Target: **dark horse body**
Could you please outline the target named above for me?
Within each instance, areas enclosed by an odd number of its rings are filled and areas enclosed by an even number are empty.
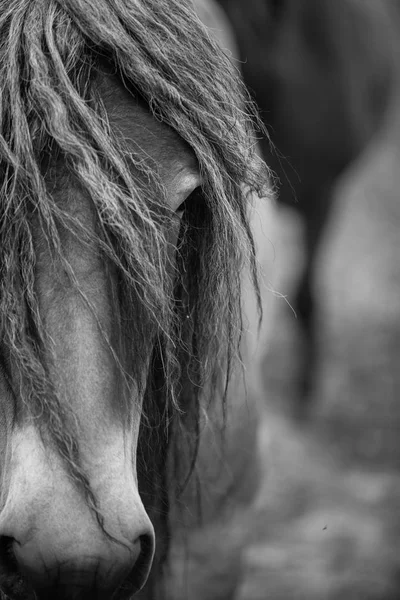
[[[251,372],[256,364],[257,307],[261,304],[254,254],[262,247],[263,204],[258,198],[266,183],[264,168],[252,149],[251,119],[245,115],[246,96],[228,61],[210,39],[190,8],[183,0],[151,1],[9,0],[0,5],[0,480],[0,592],[12,600],[129,598],[136,593],[148,600],[176,596],[173,576],[165,592],[163,571],[179,522],[187,522],[175,499],[191,502],[190,519],[199,507],[205,523],[250,501],[255,491],[257,421],[251,386],[246,390],[241,369],[233,369],[237,353]],[[232,558],[237,571],[241,543],[236,543]],[[258,217],[249,217],[252,199],[258,203]],[[190,588],[186,598],[206,597]],[[217,560],[210,547],[208,560]],[[185,485],[191,473],[195,483]]]
[[[305,256],[304,267],[293,304],[303,333],[302,372],[300,379],[300,396],[303,401],[309,399],[316,354],[316,328],[313,281],[319,245],[332,210],[334,188],[339,178],[360,155],[381,126],[392,96],[397,46],[390,3],[385,1],[361,0],[218,0],[225,11],[235,33],[241,70],[246,84],[254,96],[270,135],[260,140],[263,156],[277,177],[278,201],[295,209],[300,216],[304,227]]]

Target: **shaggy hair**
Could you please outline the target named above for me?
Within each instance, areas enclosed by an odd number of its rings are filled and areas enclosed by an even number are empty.
[[[36,237],[38,227],[55,261],[59,260],[74,279],[61,247],[60,230],[63,226],[82,236],[79,226],[55,201],[46,176],[52,155],[65,165],[67,174],[93,202],[97,217],[96,243],[117,271],[121,286],[118,300],[121,317],[129,324],[127,339],[135,339],[135,359],[130,376],[144,398],[144,414],[139,443],[138,470],[148,505],[152,497],[167,486],[164,449],[172,442],[192,465],[196,454],[200,396],[225,400],[226,386],[239,347],[241,328],[241,271],[244,264],[249,264],[258,290],[253,242],[247,218],[248,193],[265,193],[266,174],[256,156],[252,131],[253,108],[227,58],[212,41],[186,0],[169,0],[5,0],[0,7],[0,333],[4,362],[16,365],[19,378],[16,394],[51,436],[68,469],[95,511],[96,502],[79,459],[79,446],[73,416],[57,396],[48,374],[49,341],[40,315],[35,285]],[[108,61],[128,87],[146,102],[154,117],[166,123],[185,140],[197,156],[203,183],[195,201],[188,202],[182,221],[173,278],[168,277],[166,227],[171,219],[158,179],[110,130],[103,105],[94,85],[102,61]],[[148,361],[148,338],[154,332],[156,339],[146,385],[140,383]],[[93,232],[84,232],[87,244],[94,243]],[[182,483],[186,475],[175,469],[175,478]]]

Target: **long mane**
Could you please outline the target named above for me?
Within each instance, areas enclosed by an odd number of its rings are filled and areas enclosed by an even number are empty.
[[[0,9],[0,331],[2,350],[17,367],[19,375],[18,395],[31,412],[45,424],[66,465],[94,508],[96,503],[79,459],[79,446],[72,416],[57,396],[48,375],[47,356],[49,344],[40,315],[35,283],[35,227],[39,229],[55,260],[64,261],[59,227],[64,226],[79,233],[78,226],[55,201],[48,183],[51,157],[57,156],[73,184],[92,200],[97,214],[99,248],[116,267],[120,283],[120,311],[129,326],[128,339],[135,339],[135,361],[132,379],[140,389],[150,331],[156,331],[156,341],[145,388],[144,418],[140,437],[138,467],[149,506],[158,486],[166,486],[165,450],[169,442],[182,449],[191,461],[195,458],[199,404],[206,388],[210,397],[223,401],[233,359],[238,352],[241,330],[241,268],[249,264],[257,287],[253,242],[247,218],[247,194],[265,192],[266,176],[255,154],[252,129],[254,119],[253,108],[229,62],[203,28],[191,5],[183,0],[62,0],[5,0]],[[123,80],[147,103],[152,114],[175,130],[195,152],[202,175],[202,190],[184,213],[173,277],[167,277],[166,223],[170,217],[156,175],[145,168],[131,148],[129,155],[108,126],[105,110],[93,84],[101,61],[108,61]]]

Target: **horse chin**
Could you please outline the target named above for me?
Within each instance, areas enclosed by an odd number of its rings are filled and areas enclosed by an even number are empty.
[[[55,589],[34,592],[28,582],[25,582],[22,577],[6,583],[4,587],[0,587],[0,596],[1,600],[54,600],[55,597],[58,600],[71,600],[72,597],[75,600],[108,600],[111,598],[114,600],[129,600],[138,590],[137,586],[124,585],[122,589],[115,593],[109,590],[93,589],[89,590],[82,586],[78,585],[74,586],[68,585],[67,587],[59,586]]]
[[[2,568],[0,572],[0,596],[1,600],[35,600],[36,596],[30,584],[20,575],[7,576]]]
[[[48,588],[39,586],[34,589],[28,577],[21,575],[16,575],[6,576],[2,569],[0,580],[0,600],[55,600],[72,600],[107,600],[112,598],[114,600],[128,600],[138,592],[142,586],[138,585],[136,573],[138,568],[135,568],[135,574],[130,573],[122,583],[117,591],[107,586],[105,580],[103,586],[99,583],[93,583],[91,580],[92,574],[87,574],[83,572],[66,573],[56,582]],[[144,570],[147,570],[146,565],[143,565]]]

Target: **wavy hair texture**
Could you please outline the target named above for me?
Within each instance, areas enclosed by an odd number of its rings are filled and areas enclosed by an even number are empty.
[[[193,463],[196,454],[199,407],[203,397],[224,399],[233,360],[238,351],[241,331],[241,268],[249,264],[258,291],[253,241],[247,218],[248,194],[265,194],[266,172],[255,154],[252,105],[230,63],[202,26],[189,3],[183,0],[3,0],[0,6],[0,337],[2,348],[20,373],[18,396],[49,433],[69,471],[86,496],[89,505],[96,511],[96,502],[80,462],[78,438],[72,414],[56,392],[49,377],[48,358],[52,350],[41,318],[35,286],[36,238],[38,229],[54,259],[62,262],[73,283],[75,278],[63,254],[60,228],[65,227],[83,237],[87,244],[97,243],[102,253],[117,269],[120,285],[119,309],[124,322],[129,323],[127,340],[135,338],[135,360],[130,377],[145,398],[137,467],[148,506],[166,482],[166,464],[162,452],[170,442]],[[171,126],[196,153],[203,181],[198,197],[188,204],[182,222],[173,277],[167,275],[167,226],[171,219],[158,177],[111,132],[95,83],[102,62],[107,61],[129,88],[146,102],[153,116]],[[93,203],[97,217],[96,240],[93,232],[79,231],[79,226],[54,199],[47,175],[52,156],[57,156],[69,178]],[[148,355],[149,332],[155,331],[156,339],[146,383],[141,384]]]

